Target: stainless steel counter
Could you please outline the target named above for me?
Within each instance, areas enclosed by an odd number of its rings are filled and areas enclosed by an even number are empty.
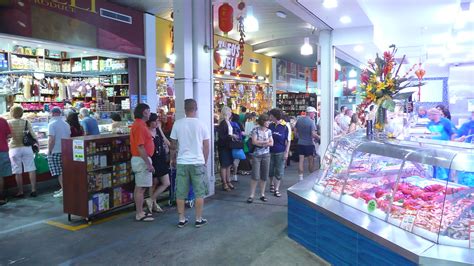
[[[470,249],[440,245],[425,239],[358,210],[338,201],[311,190],[319,174],[315,174],[289,188],[288,193],[290,195],[314,209],[343,224],[356,232],[369,238],[381,245],[406,258],[421,265],[474,265],[474,249]]]

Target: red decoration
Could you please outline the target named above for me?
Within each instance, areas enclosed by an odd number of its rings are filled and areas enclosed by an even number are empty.
[[[418,88],[419,86],[418,95],[418,100],[421,101],[421,81],[423,78],[426,72],[422,67],[421,69],[421,63],[419,63],[418,68],[415,72],[415,73],[419,80],[419,83]]]
[[[339,71],[337,70],[335,70],[335,80],[336,82],[339,78]]]
[[[317,82],[317,68],[313,68],[311,72],[311,78],[313,82]]]
[[[232,6],[227,3],[224,3],[219,7],[218,12],[218,20],[219,28],[224,34],[225,35],[233,29],[233,10]]]

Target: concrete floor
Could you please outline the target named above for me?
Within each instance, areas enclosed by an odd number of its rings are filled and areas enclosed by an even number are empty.
[[[69,230],[50,225],[51,221],[74,226],[80,225],[83,221],[67,222],[67,215],[62,213],[62,200],[53,198],[51,192],[43,194],[36,198],[29,198],[12,201],[0,208],[0,265],[145,265],[328,265],[324,261],[287,237],[287,198],[286,189],[298,181],[294,163],[287,170],[282,189],[282,198],[277,198],[267,192],[268,202],[264,203],[256,199],[253,204],[246,203],[249,191],[249,176],[240,176],[235,191],[225,192],[218,188],[215,195],[206,200],[204,215],[209,221],[208,225],[200,229],[193,227],[194,216],[193,209],[187,209],[187,215],[190,219],[190,224],[181,229],[176,227],[177,215],[175,208],[166,208],[165,213],[155,215],[155,221],[150,223],[135,222],[133,208],[129,207],[103,220],[99,220],[90,226],[76,231]]]

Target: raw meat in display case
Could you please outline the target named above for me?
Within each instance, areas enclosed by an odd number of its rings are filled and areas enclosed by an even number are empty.
[[[470,233],[469,224],[474,222],[474,188],[456,182],[458,173],[474,173],[474,147],[458,146],[454,143],[440,145],[408,141],[392,140],[368,140],[358,132],[335,140],[330,144],[322,163],[326,166],[323,173],[313,186],[313,190],[324,195],[335,199],[367,214],[378,218],[412,233],[439,244],[469,248]],[[448,179],[444,180],[436,178],[436,169],[446,169]]]

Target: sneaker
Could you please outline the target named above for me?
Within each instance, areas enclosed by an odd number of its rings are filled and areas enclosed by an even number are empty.
[[[202,218],[201,221],[196,221],[195,223],[195,227],[199,228],[206,225],[208,222],[206,219]]]
[[[177,224],[178,228],[183,228],[187,223],[188,225],[188,219],[184,219],[186,220],[182,222],[181,221]]]
[[[303,181],[303,176],[299,176],[299,181]]]
[[[60,192],[53,194],[53,197],[58,198],[63,197],[63,191],[61,190]]]
[[[55,194],[62,193],[62,189],[58,189],[60,190],[54,191],[53,196]]]

